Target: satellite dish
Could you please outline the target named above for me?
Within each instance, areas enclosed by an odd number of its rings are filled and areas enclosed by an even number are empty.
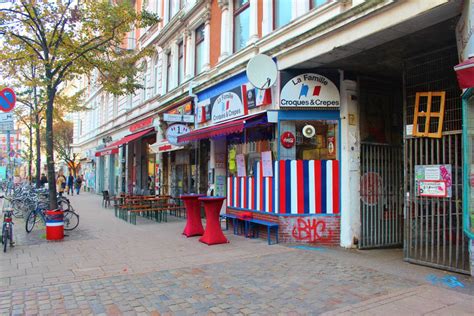
[[[268,89],[275,84],[277,77],[278,70],[276,64],[271,57],[263,54],[258,54],[251,59],[248,63],[246,69],[246,73],[247,77],[252,85],[257,88],[261,90]]]
[[[302,130],[302,134],[307,138],[312,138],[315,134],[316,133],[315,128],[311,125],[305,125]]]

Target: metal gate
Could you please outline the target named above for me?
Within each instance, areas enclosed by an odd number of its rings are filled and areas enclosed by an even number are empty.
[[[403,241],[403,174],[402,147],[383,144],[375,144],[361,143],[361,176],[360,191],[361,237],[359,243],[359,249],[369,248],[401,246]]]
[[[431,91],[446,91],[446,98],[442,138],[414,138],[409,135],[405,137],[405,168],[406,176],[405,186],[406,198],[405,221],[405,239],[404,244],[405,260],[411,262],[463,273],[469,273],[469,264],[468,241],[463,232],[462,203],[462,117],[460,93],[452,66],[457,63],[457,52],[454,46],[416,57],[406,61],[405,68],[406,124],[412,124],[416,92]],[[416,172],[416,168],[431,168],[435,165],[444,165],[443,170],[450,170],[447,177],[446,186],[451,188],[451,197],[422,197],[418,192],[419,176]]]

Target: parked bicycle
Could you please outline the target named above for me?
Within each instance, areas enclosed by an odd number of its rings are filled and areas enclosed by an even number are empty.
[[[45,212],[49,206],[43,203],[37,203],[35,207],[28,215],[26,220],[25,225],[26,232],[30,233],[33,229],[36,223],[40,221],[46,226],[46,217]],[[64,230],[70,231],[75,229],[79,224],[79,216],[76,212],[71,209],[66,209],[68,210],[63,210],[64,217],[63,222],[64,220]]]
[[[13,217],[13,211],[10,209],[6,209],[8,210],[3,209],[3,214],[2,235],[1,240],[3,247],[3,251],[6,252],[7,246],[9,243],[11,248],[14,246],[13,235],[13,225],[14,225],[12,217]],[[0,196],[0,199],[5,197],[4,196]]]

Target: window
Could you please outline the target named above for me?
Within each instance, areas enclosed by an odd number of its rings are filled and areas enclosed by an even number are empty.
[[[273,4],[274,12],[274,29],[277,29],[289,23],[290,23],[292,15],[292,1],[284,0],[274,0]]]
[[[323,5],[329,1],[327,0],[310,0],[310,8],[312,9],[317,8]]]
[[[175,14],[179,12],[179,10],[183,8],[183,0],[169,0],[169,20],[171,20],[174,16]]]
[[[154,79],[153,77],[154,85],[154,93],[155,95],[158,94],[159,90],[158,91],[159,81],[159,57],[157,54],[154,59],[154,74],[153,72]]]
[[[144,102],[147,98],[147,93],[148,85],[147,87],[148,79],[148,69],[147,64],[145,61],[143,64],[143,100]]]
[[[238,51],[246,46],[247,42],[249,38],[249,29],[250,19],[249,0],[234,0],[234,51]]]
[[[182,42],[178,44],[178,85],[179,85],[183,82],[184,78],[184,43]]]
[[[166,64],[167,62],[166,69],[166,91],[169,91],[171,88],[171,53],[167,53],[166,56]]]
[[[128,35],[128,49],[135,49],[135,29],[136,28],[132,27]]]
[[[202,25],[197,28],[195,32],[196,45],[195,58],[196,59],[195,66],[195,73],[198,74],[202,72],[204,64],[204,51],[205,47],[204,43],[205,33],[205,27],[203,23]]]

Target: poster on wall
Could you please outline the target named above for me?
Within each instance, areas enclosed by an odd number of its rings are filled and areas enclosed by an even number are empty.
[[[444,197],[452,197],[452,166],[448,164],[446,165],[415,165],[415,172],[416,190],[417,196]]]
[[[263,176],[266,177],[273,177],[273,171],[272,152],[270,151],[265,151],[261,153],[262,158],[262,162]]]
[[[237,176],[240,177],[244,177],[246,176],[245,157],[243,154],[237,154],[236,156],[237,172]]]
[[[305,73],[291,78],[283,87],[280,94],[280,107],[305,108],[340,108],[340,97],[338,88],[331,80],[326,77],[319,74],[311,73]]]

